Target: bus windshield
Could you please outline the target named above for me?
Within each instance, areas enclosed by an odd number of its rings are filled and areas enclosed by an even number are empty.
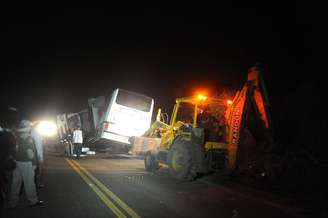
[[[116,101],[117,104],[132,108],[146,112],[148,112],[151,110],[152,104],[152,99],[143,95],[138,94],[133,92],[131,92],[124,90],[120,89],[118,92],[117,96]]]

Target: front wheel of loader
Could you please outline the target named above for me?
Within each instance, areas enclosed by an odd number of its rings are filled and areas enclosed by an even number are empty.
[[[159,164],[157,160],[156,159],[155,155],[151,154],[151,152],[147,152],[144,159],[144,163],[146,170],[150,172],[154,172],[159,169]]]
[[[191,145],[184,141],[175,141],[172,146],[169,152],[168,157],[168,162],[170,174],[174,177],[180,180],[186,181],[190,181],[194,179],[197,175],[196,168],[194,161],[192,147]]]

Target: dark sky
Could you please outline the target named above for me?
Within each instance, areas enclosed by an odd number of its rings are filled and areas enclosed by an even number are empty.
[[[168,109],[176,97],[190,95],[199,87],[209,88],[212,93],[228,88],[236,89],[241,88],[246,79],[248,68],[258,62],[262,63],[269,93],[278,111],[304,85],[310,83],[311,88],[316,87],[318,80],[306,74],[314,62],[313,53],[317,42],[314,34],[316,26],[312,9],[300,4],[277,6],[267,5],[247,6],[202,6],[175,8],[119,8],[113,7],[44,9],[11,8],[1,17],[4,24],[2,28],[1,71],[2,76],[0,84],[2,104],[14,105],[26,114],[34,118],[65,111],[74,112],[86,107],[87,98],[107,94],[118,87],[142,93],[155,98],[157,105]]]

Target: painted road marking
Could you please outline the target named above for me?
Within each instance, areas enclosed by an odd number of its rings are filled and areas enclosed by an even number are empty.
[[[121,212],[119,208],[115,206],[115,204],[99,189],[95,184],[94,186],[91,180],[85,175],[83,173],[80,169],[71,162],[71,160],[65,158],[65,159],[68,163],[81,177],[97,195],[103,202],[117,217],[122,218],[126,218],[126,216]]]
[[[130,216],[134,218],[140,218],[140,216],[131,208],[116,195],[111,191],[102,183],[84,168],[77,162],[74,160],[70,160],[91,180],[94,184],[115,202]]]

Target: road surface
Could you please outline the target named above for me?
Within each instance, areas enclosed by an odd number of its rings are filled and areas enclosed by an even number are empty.
[[[119,155],[99,155],[84,157],[79,160],[65,158],[57,149],[48,149],[46,154],[44,182],[46,187],[39,191],[40,198],[45,201],[44,205],[31,209],[23,195],[19,206],[14,210],[5,209],[1,211],[3,217],[9,218],[14,217],[48,218],[63,217],[77,218],[92,217],[223,217],[248,217],[252,218],[257,217],[307,217],[301,208],[291,205],[289,201],[271,194],[234,184],[223,184],[208,177],[201,178],[192,182],[180,182],[168,176],[167,168],[162,169],[155,173],[149,173],[144,170],[143,160]]]

